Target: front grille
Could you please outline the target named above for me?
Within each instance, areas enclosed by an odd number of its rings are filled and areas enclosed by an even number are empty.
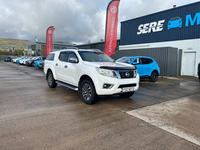
[[[131,71],[119,71],[120,76],[122,79],[125,78],[133,78],[134,77],[134,73],[132,69]]]

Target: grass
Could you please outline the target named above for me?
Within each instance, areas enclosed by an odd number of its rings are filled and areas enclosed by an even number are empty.
[[[0,38],[0,49],[5,49],[3,50],[8,49],[11,47],[9,46],[14,47],[14,51],[15,50],[21,49],[28,50],[28,41],[26,40],[22,40],[12,39],[4,38]]]

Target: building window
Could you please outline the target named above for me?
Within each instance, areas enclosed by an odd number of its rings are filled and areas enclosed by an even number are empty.
[[[60,49],[60,46],[54,46],[54,49]]]

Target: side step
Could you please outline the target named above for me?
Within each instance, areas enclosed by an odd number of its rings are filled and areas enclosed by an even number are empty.
[[[56,81],[56,83],[66,87],[73,90],[78,91],[78,87],[74,86],[70,84],[68,84],[64,82],[60,81]]]

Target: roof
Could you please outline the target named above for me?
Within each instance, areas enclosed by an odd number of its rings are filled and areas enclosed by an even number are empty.
[[[152,57],[144,56],[125,56],[121,58],[143,58],[143,57],[147,58],[151,58]]]
[[[54,53],[68,50],[81,51],[94,51],[103,52],[101,50],[97,49],[79,49],[76,47],[68,47],[68,48],[61,50],[53,52]]]

